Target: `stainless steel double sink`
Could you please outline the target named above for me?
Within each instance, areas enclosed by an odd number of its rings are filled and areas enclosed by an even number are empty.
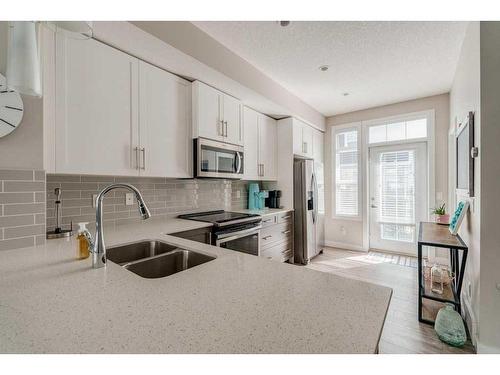
[[[194,251],[178,248],[177,246],[158,240],[143,240],[137,242],[110,247],[106,251],[107,255],[107,259],[144,278],[162,278],[188,269],[197,266],[215,259],[215,257]]]

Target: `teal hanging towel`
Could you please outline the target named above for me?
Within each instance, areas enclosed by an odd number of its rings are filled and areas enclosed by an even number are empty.
[[[454,310],[452,306],[448,305],[439,310],[435,322],[434,328],[440,340],[448,344],[456,347],[460,347],[464,345],[467,339],[465,328],[462,318],[459,313]]]

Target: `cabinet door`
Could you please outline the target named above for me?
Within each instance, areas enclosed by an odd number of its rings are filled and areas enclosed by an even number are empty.
[[[117,175],[138,175],[133,147],[138,144],[138,110],[137,105],[138,59],[92,39],[84,40],[68,39],[58,34],[56,41],[56,134],[55,142],[56,154],[55,173],[71,173]]]
[[[198,81],[195,81],[192,86],[193,94],[193,137],[202,137],[215,140],[224,141],[222,126],[223,117],[222,116],[223,94],[215,89]]]
[[[259,159],[259,120],[258,122],[259,113],[249,108],[244,107],[243,112],[244,136],[244,178],[248,180],[255,180],[259,179],[259,171],[258,167]]]
[[[223,106],[223,117],[225,128],[225,141],[234,144],[243,145],[243,134],[242,127],[241,114],[242,106],[240,101],[228,95],[224,95]]]
[[[303,139],[304,155],[309,157],[313,157],[313,128],[305,124],[303,124],[302,129]]]
[[[315,161],[322,163],[324,162],[324,135],[321,131],[314,129],[313,130],[313,156]]]
[[[262,171],[263,175],[260,179],[267,180],[277,180],[277,121],[265,115],[259,115],[259,137],[260,141],[259,152],[259,156],[260,164],[262,164]]]
[[[139,65],[139,94],[140,112],[139,131],[141,149],[140,150],[141,176],[169,177],[181,178],[192,177],[191,169],[192,161],[192,149],[190,116],[191,108],[191,83],[154,66],[141,61]]]
[[[302,126],[303,127],[302,123],[294,119],[293,122],[293,153],[297,155],[303,155],[304,153],[303,136]]]

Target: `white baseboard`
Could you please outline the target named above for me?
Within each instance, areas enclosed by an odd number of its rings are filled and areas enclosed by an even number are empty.
[[[346,243],[339,242],[335,241],[326,241],[325,239],[324,244],[325,246],[349,250],[366,252],[366,251],[363,247],[363,246]]]
[[[477,354],[500,354],[500,347],[491,346],[485,345],[478,341],[477,344]]]

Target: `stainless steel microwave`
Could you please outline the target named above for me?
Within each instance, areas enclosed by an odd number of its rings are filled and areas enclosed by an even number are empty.
[[[234,145],[202,138],[198,138],[194,140],[194,163],[195,177],[200,178],[242,179],[244,168],[244,155],[242,146]]]

